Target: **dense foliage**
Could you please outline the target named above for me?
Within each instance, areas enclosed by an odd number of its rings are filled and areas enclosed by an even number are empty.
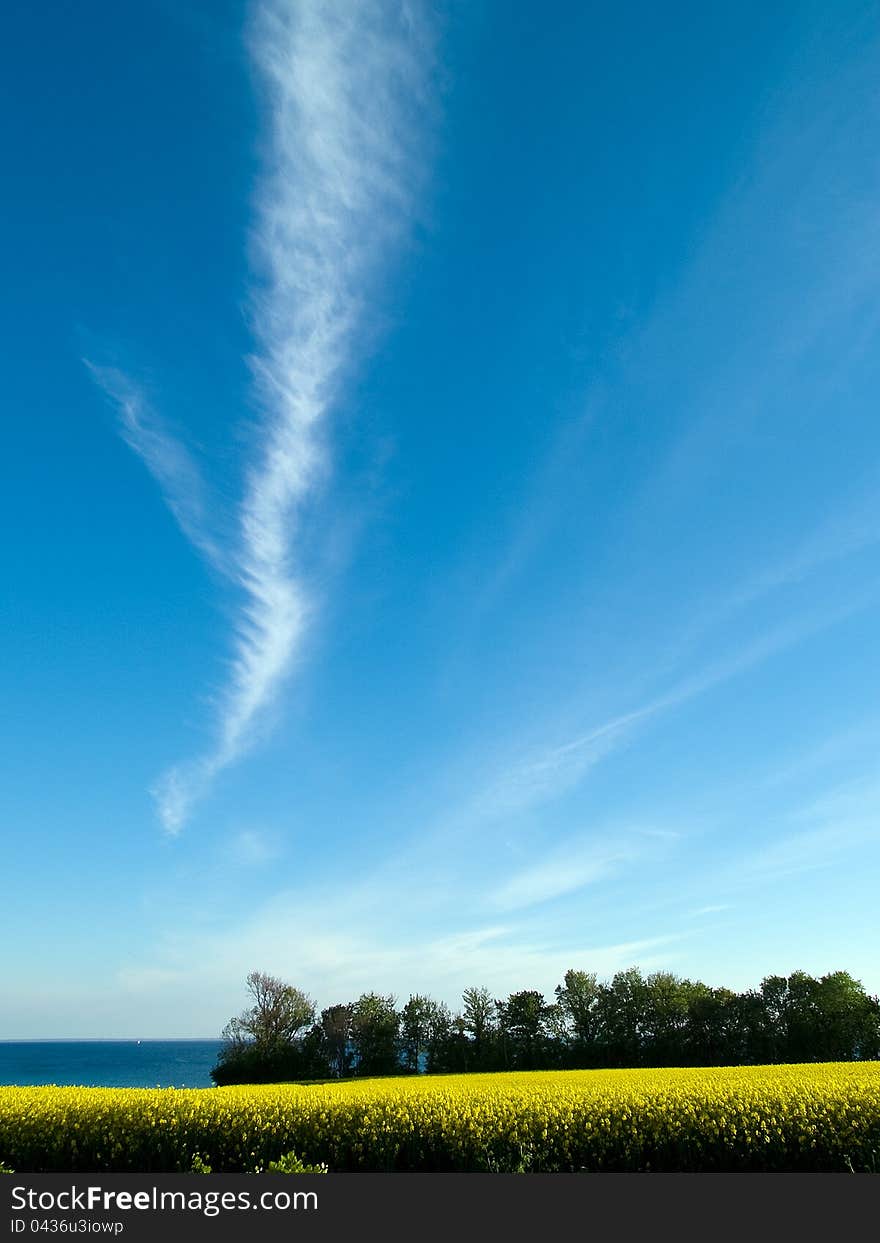
[[[534,989],[513,993],[505,1000],[496,999],[484,988],[466,989],[459,1014],[426,996],[415,995],[398,1011],[393,998],[369,992],[353,1003],[331,1006],[316,1017],[314,1006],[301,992],[267,976],[248,977],[260,981],[260,999],[237,1023],[212,1074],[218,1084],[317,1080],[408,1072],[453,1073],[493,1070],[736,1065],[880,1059],[880,1003],[844,970],[815,978],[803,972],[767,977],[756,990],[739,993],[680,978],[666,971],[646,976],[633,967],[602,983],[592,972],[568,971],[551,1004]],[[295,1009],[296,1036],[278,1039],[279,1015],[287,1003]],[[265,1024],[259,1002],[265,1006]]]
[[[880,1154],[880,1063],[842,1063],[817,1065],[691,1069],[570,1071],[405,1077],[312,1085],[249,1086],[200,1090],[49,1088],[0,1088],[0,1157],[18,1171],[250,1171],[268,1168],[293,1150],[297,1167],[327,1164],[331,1171],[877,1171]]]

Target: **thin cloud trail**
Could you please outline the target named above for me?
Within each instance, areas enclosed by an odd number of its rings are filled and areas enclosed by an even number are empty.
[[[654,718],[696,699],[799,643],[846,619],[876,600],[876,592],[869,589],[836,607],[770,630],[736,652],[680,681],[663,694],[625,713],[620,714],[563,743],[538,749],[502,769],[498,776],[467,804],[461,816],[462,831],[472,832],[474,823],[495,821],[552,800],[578,785],[589,771],[631,740],[639,728]],[[445,821],[442,827],[442,839],[447,843],[452,829]]]
[[[254,252],[262,284],[254,299],[253,322],[259,350],[252,361],[261,411],[260,444],[245,484],[234,576],[246,595],[238,618],[230,677],[221,697],[217,740],[209,753],[168,771],[153,789],[164,828],[177,833],[218,772],[241,757],[294,666],[314,607],[296,557],[297,519],[327,470],[326,424],[346,375],[363,350],[362,339],[371,329],[367,309],[382,265],[407,223],[419,172],[414,135],[429,55],[429,35],[410,6],[379,0],[297,0],[296,4],[272,0],[256,8],[249,47],[269,106],[268,168],[257,193]]]
[[[212,531],[207,499],[200,469],[188,450],[172,434],[153,409],[142,389],[117,368],[97,365],[84,358],[84,363],[94,381],[116,409],[122,437],[142,460],[159,485],[167,504],[184,535],[213,566],[224,574],[230,574],[231,567],[218,535]]]

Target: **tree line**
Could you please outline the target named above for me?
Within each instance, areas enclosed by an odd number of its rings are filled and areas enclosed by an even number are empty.
[[[525,989],[498,1000],[484,986],[465,989],[457,1012],[426,995],[414,994],[400,1008],[393,996],[370,992],[353,1001],[321,1009],[303,991],[263,972],[251,972],[246,983],[253,1005],[225,1026],[218,1061],[211,1073],[216,1084],[338,1079],[360,1076],[565,1068],[696,1066],[880,1059],[880,1001],[844,970],[816,978],[802,971],[765,977],[758,988],[739,993],[660,971],[645,976],[634,966],[602,982],[594,973],[569,969],[550,1002],[541,992]]]

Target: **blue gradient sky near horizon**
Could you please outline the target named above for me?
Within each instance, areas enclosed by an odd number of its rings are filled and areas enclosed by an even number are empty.
[[[880,494],[880,9],[875,3],[605,4],[164,0],[129,7],[96,1],[52,14],[15,3],[1,51],[5,154],[2,634],[2,938],[6,948],[0,1038],[212,1036],[245,1003],[244,976],[255,967],[288,978],[325,1006],[373,990],[457,1001],[464,986],[551,991],[572,965],[605,976],[633,964],[745,989],[771,972],[848,970],[878,993]]]

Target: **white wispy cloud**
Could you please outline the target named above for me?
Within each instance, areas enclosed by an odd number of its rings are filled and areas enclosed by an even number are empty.
[[[369,313],[382,265],[406,226],[422,166],[415,141],[430,49],[429,30],[411,4],[344,0],[266,0],[254,7],[248,44],[263,94],[267,119],[266,167],[256,191],[252,251],[257,276],[252,302],[256,352],[251,360],[259,408],[257,441],[237,517],[238,536],[222,552],[207,535],[201,509],[199,472],[121,374],[92,368],[94,377],[119,405],[125,437],[154,473],[185,535],[214,563],[222,566],[242,593],[228,680],[219,695],[215,743],[203,754],[169,769],[153,787],[160,818],[167,831],[177,833],[219,772],[244,754],[295,664],[316,606],[297,556],[298,518],[328,470],[326,420],[340,399],[342,383],[375,329]]]
[[[789,820],[788,832],[778,833],[752,851],[742,862],[743,874],[746,878],[788,875],[832,866],[875,849],[880,840],[880,783],[872,776],[849,782],[832,790],[798,810]]]
[[[799,745],[790,756],[781,761],[777,760],[768,766],[762,785],[771,789],[812,778],[824,769],[836,769],[842,766],[851,769],[858,769],[876,756],[880,742],[880,719],[874,713],[821,737],[811,746]]]
[[[143,461],[158,483],[167,504],[184,535],[217,569],[229,574],[230,565],[219,538],[212,530],[212,517],[201,472],[195,459],[155,411],[143,390],[118,368],[97,365],[88,360],[83,360],[93,379],[111,401],[118,414],[121,435]]]
[[[324,1005],[355,998],[368,988],[396,995],[399,1000],[428,986],[437,998],[457,1007],[465,987],[485,985],[498,997],[521,987],[536,987],[550,997],[568,969],[577,966],[606,977],[637,962],[644,969],[670,966],[682,934],[675,933],[607,942],[600,940],[565,941],[544,930],[521,931],[505,925],[453,925],[448,932],[434,934],[420,929],[405,937],[351,915],[343,894],[319,907],[301,895],[279,895],[251,918],[222,933],[195,933],[166,943],[155,960],[125,967],[121,982],[126,989],[156,993],[157,1004],[167,1004],[174,972],[181,999],[204,995],[205,1009],[218,1029],[232,1011],[246,974],[257,962],[274,974],[297,983]],[[195,972],[192,961],[202,964]]]
[[[281,850],[273,834],[253,829],[247,829],[236,834],[230,841],[228,847],[228,854],[231,861],[236,864],[246,866],[259,866],[273,861],[279,857]]]
[[[841,561],[880,545],[880,506],[878,502],[878,475],[875,468],[865,486],[811,529],[784,555],[760,568],[756,573],[699,605],[684,619],[676,642],[665,663],[670,665],[713,629],[775,593],[794,586]]]
[[[842,621],[874,599],[872,594],[857,596],[836,606],[773,628],[742,646],[731,654],[678,681],[667,691],[626,712],[611,718],[562,743],[533,749],[503,768],[494,780],[488,783],[472,801],[462,819],[468,825],[477,820],[489,821],[525,810],[558,797],[579,784],[589,771],[619,749],[629,744],[639,728],[665,713],[696,699],[814,635]]]
[[[635,864],[655,855],[659,844],[677,839],[676,833],[650,831],[645,833],[618,830],[612,833],[568,839],[545,854],[536,862],[518,871],[499,886],[489,897],[490,904],[502,910],[512,910],[533,906],[567,895],[605,878],[623,866]]]

